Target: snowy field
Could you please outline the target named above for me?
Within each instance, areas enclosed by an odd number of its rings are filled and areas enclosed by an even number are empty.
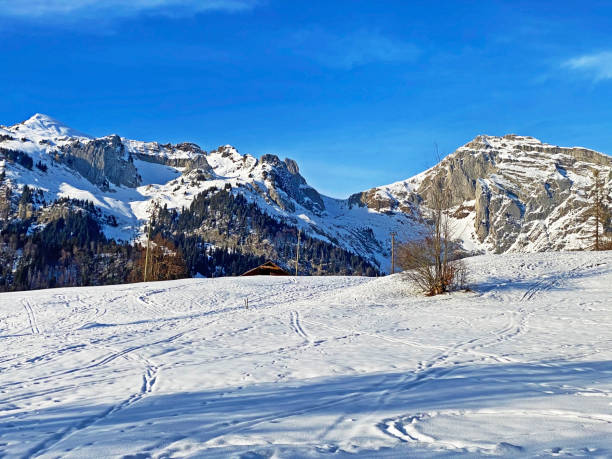
[[[196,279],[157,283],[0,294],[0,457],[334,457],[446,457],[483,455],[612,457],[612,252],[520,254],[470,258],[474,291],[429,298],[415,296],[400,275],[376,279],[350,277],[250,278]]]

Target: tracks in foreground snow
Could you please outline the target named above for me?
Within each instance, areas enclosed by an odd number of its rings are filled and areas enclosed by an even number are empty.
[[[43,310],[39,303],[17,309],[6,323],[29,334],[7,340],[17,352],[3,356],[26,361],[17,345],[32,342],[32,364],[14,369],[27,373],[10,373],[14,381],[26,381],[22,386],[0,386],[20,407],[3,419],[20,426],[28,424],[37,442],[60,426],[51,438],[27,445],[34,456],[77,455],[110,450],[115,432],[126,446],[136,438],[139,443],[124,452],[162,456],[237,453],[265,454],[281,442],[293,454],[293,446],[311,451],[354,451],[397,445],[399,441],[450,453],[533,455],[524,437],[506,442],[525,419],[536,434],[543,420],[578,429],[583,424],[597,432],[611,428],[608,406],[612,393],[605,384],[606,368],[579,362],[585,352],[593,359],[609,360],[609,336],[601,324],[609,322],[610,309],[590,273],[578,282],[562,283],[569,277],[583,277],[574,263],[587,258],[572,258],[565,273],[561,264],[537,262],[525,278],[520,268],[491,267],[487,278],[520,280],[491,288],[491,295],[451,295],[438,299],[396,298],[386,290],[393,279],[374,281],[368,296],[359,296],[370,287],[320,296],[333,282],[322,283],[324,289],[305,278],[300,287],[315,286],[309,293],[266,280],[211,281],[212,288],[193,282],[192,290],[172,287],[151,292],[140,288],[119,290],[112,295],[127,293],[113,304],[107,290],[76,299],[76,291],[68,292],[67,304]],[[92,408],[86,413],[61,421],[33,413],[38,409],[64,409],[60,402]],[[97,316],[103,304],[107,305],[106,324],[67,330]],[[65,308],[76,316],[59,327],[51,325]],[[594,345],[581,339],[596,327],[603,338]],[[263,298],[247,311],[241,307],[242,297]],[[19,435],[17,427],[8,434],[0,432],[0,440],[10,442]],[[96,408],[90,394],[100,387],[100,402],[109,402]],[[572,302],[572,294],[583,295],[589,309]],[[80,393],[64,399],[71,384],[79,384]],[[198,332],[170,346],[163,345],[193,330]],[[47,392],[57,380],[63,392]],[[84,346],[71,348],[62,335]],[[141,402],[152,393],[156,393],[150,404]],[[376,289],[386,294],[383,300],[376,297]],[[163,373],[164,387],[157,387]],[[281,370],[286,380],[276,378]],[[360,304],[356,298],[373,303]]]
[[[426,413],[406,414],[384,420],[377,425],[382,432],[402,442],[417,443],[429,445],[444,449],[476,452],[480,454],[517,454],[523,451],[523,447],[504,442],[492,443],[442,439],[431,436],[419,430],[417,426],[427,420],[445,416],[463,417],[472,414],[483,416],[497,416],[501,419],[514,415],[526,420],[530,417],[551,418],[566,418],[576,422],[597,423],[612,426],[612,415],[602,414],[589,415],[565,410],[533,410],[441,410]],[[455,371],[453,367],[441,367],[453,356],[459,353],[472,352],[513,339],[526,331],[528,317],[536,312],[537,306],[528,307],[525,303],[532,301],[536,295],[551,290],[566,281],[578,276],[581,271],[606,264],[588,262],[577,265],[562,274],[536,281],[519,299],[520,307],[515,311],[508,311],[510,319],[506,325],[490,335],[479,337],[455,345],[434,357],[426,363],[419,365],[419,372],[402,388],[410,390],[432,379],[436,380]],[[547,388],[566,392],[570,386],[546,384]],[[590,392],[588,388],[573,387],[577,395]],[[499,356],[484,354],[499,361]],[[550,364],[540,364],[544,367],[555,366]],[[508,362],[517,362],[512,359],[504,359]],[[602,392],[603,396],[611,396],[606,392]]]
[[[311,344],[312,340],[309,336],[304,329],[301,324],[299,312],[293,309],[290,314],[290,325],[293,331],[302,338],[307,344]]]
[[[22,301],[27,317],[31,331],[33,335],[40,334],[40,330],[37,323],[36,316],[29,301],[27,299],[23,299]]]
[[[146,345],[128,348],[120,351],[113,352],[108,356],[100,361],[86,367],[83,369],[90,369],[104,366],[116,359],[121,357],[133,360],[138,362],[144,364],[145,368],[142,377],[142,383],[138,390],[122,401],[95,415],[87,417],[42,441],[28,451],[27,457],[38,457],[43,455],[73,435],[78,433],[98,423],[137,402],[152,392],[156,382],[159,371],[159,367],[150,360],[138,355],[129,355],[135,350],[145,347]]]
[[[161,366],[136,352],[152,346],[170,343],[195,330],[195,328],[187,328],[171,336],[154,342],[131,346],[119,350],[110,348],[111,352],[87,365],[63,371],[55,374],[37,378],[47,380],[51,377],[56,378],[60,376],[87,370],[94,370],[102,368],[121,358],[132,361],[144,367],[141,382],[137,390],[121,401],[94,415],[85,418],[48,437],[31,448],[27,453],[27,457],[39,457],[55,448],[66,440],[90,427],[99,423],[136,403],[153,392]],[[33,333],[39,333],[34,314],[29,303],[25,299],[23,303],[29,318]],[[107,345],[91,342],[90,346],[106,349],[110,349]],[[142,296],[138,296],[137,300],[147,307],[151,306]],[[155,313],[162,313],[161,309],[155,308]],[[149,293],[146,298],[162,290]],[[186,324],[190,325],[191,321]]]
[[[575,266],[567,271],[560,274],[542,279],[538,281],[525,292],[521,298],[521,301],[529,301],[533,299],[536,294],[543,292],[548,291],[559,285],[563,282],[579,276],[580,272],[590,268],[607,265],[604,263],[600,263],[589,261]]]

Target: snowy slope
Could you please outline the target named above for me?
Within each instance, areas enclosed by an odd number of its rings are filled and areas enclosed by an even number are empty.
[[[351,277],[225,278],[0,294],[0,455],[7,457],[303,457],[359,455],[365,457],[449,457],[483,455],[525,456],[612,456],[612,252],[487,255],[468,259],[475,291],[428,298],[413,295],[399,274],[377,279]]]

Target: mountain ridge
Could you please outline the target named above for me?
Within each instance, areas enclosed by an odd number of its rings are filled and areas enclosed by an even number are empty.
[[[194,143],[164,144],[127,139],[116,135],[91,138],[46,115],[37,114],[24,122],[1,129],[0,148],[24,152],[51,171],[25,170],[5,159],[1,168],[18,196],[24,184],[42,191],[46,203],[63,196],[92,201],[103,213],[117,222],[115,227],[103,226],[108,237],[126,240],[141,239],[150,202],[154,200],[171,209],[187,209],[199,193],[213,189],[225,189],[242,195],[269,215],[314,237],[366,258],[382,271],[387,271],[390,253],[389,233],[396,232],[400,240],[418,237],[422,229],[422,218],[427,215],[428,188],[433,177],[443,175],[452,192],[454,221],[465,249],[477,253],[490,252],[559,250],[584,248],[588,232],[584,225],[575,224],[584,212],[585,194],[590,186],[589,173],[596,168],[602,170],[609,184],[612,159],[608,155],[582,147],[565,148],[547,144],[532,137],[509,134],[502,137],[481,135],[460,147],[433,167],[413,177],[353,194],[348,199],[338,199],[323,195],[307,183],[294,160],[265,153],[259,158],[239,152],[229,144],[207,152]]]

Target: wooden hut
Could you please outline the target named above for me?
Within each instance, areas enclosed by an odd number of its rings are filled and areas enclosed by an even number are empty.
[[[290,275],[289,273],[271,261],[267,261],[267,262],[261,265],[242,274],[242,276],[268,275],[269,276],[286,276]]]

